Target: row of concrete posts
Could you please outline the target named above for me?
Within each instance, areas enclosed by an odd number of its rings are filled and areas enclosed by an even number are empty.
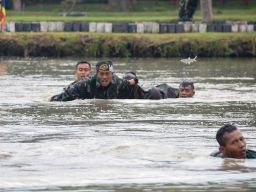
[[[110,33],[171,33],[194,32],[252,32],[256,31],[256,22],[229,22],[209,23],[209,24],[194,22],[171,22],[167,23],[147,22],[136,23],[116,22],[112,23],[106,22],[107,23],[99,22],[30,22],[6,22],[6,31],[9,32],[87,32]]]

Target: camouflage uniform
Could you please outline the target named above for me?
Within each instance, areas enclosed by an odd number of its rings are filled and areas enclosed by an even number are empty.
[[[246,151],[246,155],[245,159],[256,159],[256,151],[255,151],[248,149]],[[218,150],[217,152],[213,152],[212,154],[209,154],[214,157],[219,157],[223,158],[223,156]]]
[[[71,87],[76,83],[79,81],[77,80],[75,81],[70,84],[65,88],[64,87],[64,91],[63,92],[63,93],[59,94],[55,95],[50,98],[50,101],[61,101],[61,100],[63,96],[63,94],[65,91],[66,90],[71,88],[68,87]]]
[[[171,98],[178,98],[179,96],[179,90],[171,87],[164,83],[159,85],[158,85],[154,87],[148,87],[150,88],[144,87],[143,86],[143,91],[144,99],[148,99],[155,100]]]
[[[167,84],[163,83],[163,84],[158,85],[155,87],[159,89],[162,96],[162,99],[171,98],[178,98],[179,96],[179,90],[169,86]]]
[[[180,5],[179,12],[179,20],[182,21],[191,21],[196,10],[198,2],[198,0],[179,0],[179,7]]]
[[[120,78],[115,75],[113,75],[112,81],[109,86],[105,88],[101,86],[96,75],[91,78],[92,79],[86,78],[76,83],[71,85],[61,93],[58,97],[54,97],[52,101],[68,101],[78,99],[91,99],[95,98],[102,99],[134,99],[134,98],[138,99],[142,99],[143,97],[143,90],[137,85],[138,86],[133,86],[129,84],[129,82]],[[135,92],[138,88],[139,90],[139,95]]]

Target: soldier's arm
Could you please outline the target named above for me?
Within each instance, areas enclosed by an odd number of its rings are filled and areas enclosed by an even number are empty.
[[[56,95],[52,97],[51,97],[50,101],[69,101],[77,99],[82,99],[89,98],[89,94],[86,89],[87,86],[90,80],[88,79],[84,79],[74,84],[69,85],[66,89],[65,87],[63,91],[61,94]]]

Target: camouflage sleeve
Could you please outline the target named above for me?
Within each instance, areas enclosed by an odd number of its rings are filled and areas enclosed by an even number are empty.
[[[69,85],[66,89],[65,87],[63,91],[61,94],[56,95],[52,97],[51,97],[50,101],[69,101],[77,99],[83,99],[90,98],[90,95],[87,90],[87,86],[89,85],[90,80],[88,79],[84,79],[74,84]]]
[[[121,99],[144,99],[144,92],[142,88],[137,84],[133,85],[129,85],[131,84],[126,80],[123,80],[123,81],[120,86],[118,90],[118,98]]]

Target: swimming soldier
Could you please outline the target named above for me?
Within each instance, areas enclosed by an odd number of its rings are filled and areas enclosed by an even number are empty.
[[[246,143],[245,139],[242,134],[237,128],[237,127],[233,125],[227,124],[222,127],[218,130],[216,135],[216,139],[219,144],[219,151],[217,152],[212,153],[211,156],[216,157],[228,158],[245,159],[256,159],[256,151],[250,150],[251,149],[246,149]]]
[[[113,73],[113,63],[110,61],[102,61],[97,63],[96,68],[96,74],[91,78],[84,78],[83,80],[79,81],[65,89],[63,93],[62,92],[57,100],[51,100],[54,101],[68,101],[78,99],[91,99],[95,98],[102,99],[128,99],[133,93],[133,86],[136,85],[136,79],[125,80],[120,78]]]
[[[75,72],[76,80],[69,85],[68,84],[67,88],[64,88],[64,91],[69,87],[81,80],[85,78],[91,78],[92,73],[91,68],[91,64],[89,62],[85,61],[79,61],[76,65]],[[57,94],[59,95],[55,95],[50,98],[50,101],[57,101],[61,99],[62,95],[63,94]]]
[[[195,93],[195,90],[194,85],[192,81],[185,80],[181,82],[179,86],[179,89],[174,88],[170,86],[165,83],[158,85],[152,88],[151,87],[151,92],[155,93],[154,94],[154,99],[159,99],[176,98],[186,98],[193,97]]]

